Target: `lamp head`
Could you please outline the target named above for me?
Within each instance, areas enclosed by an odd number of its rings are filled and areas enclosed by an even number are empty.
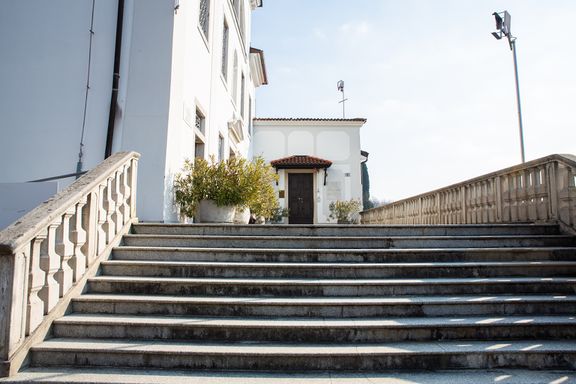
[[[496,27],[497,30],[500,31],[502,30],[503,20],[501,16],[496,12],[495,11],[492,15],[495,17]]]

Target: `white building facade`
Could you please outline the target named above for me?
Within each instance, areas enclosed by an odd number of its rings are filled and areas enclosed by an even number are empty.
[[[0,130],[3,145],[0,154],[0,163],[7,165],[0,168],[0,182],[16,183],[90,170],[112,152],[133,150],[140,152],[138,213],[142,221],[178,221],[172,198],[172,181],[186,158],[215,156],[218,160],[233,155],[248,156],[255,105],[255,88],[267,82],[262,51],[250,47],[252,11],[261,6],[261,0],[52,0],[0,1],[0,85]]]
[[[362,202],[361,163],[364,159],[361,155],[360,138],[360,130],[367,119],[324,119],[256,118],[254,122],[253,155],[262,157],[276,168],[279,178],[276,188],[281,206],[289,210],[288,222],[294,224],[333,223],[329,218],[329,203],[353,199]]]

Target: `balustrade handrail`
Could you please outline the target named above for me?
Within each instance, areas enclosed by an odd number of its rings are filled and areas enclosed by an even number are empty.
[[[45,201],[0,232],[0,255],[5,254],[11,254],[23,244],[30,241],[36,234],[38,228],[44,228],[55,219],[66,211],[70,204],[76,203],[81,197],[86,195],[103,181],[108,178],[112,170],[134,158],[138,159],[140,155],[135,152],[121,152],[113,155],[106,159],[101,163],[53,197]]]
[[[105,259],[136,220],[136,192],[138,152],[122,152],[111,156],[59,193],[23,216],[0,233],[0,377],[14,374],[25,360],[29,348],[48,334],[52,320],[65,312],[72,297],[81,292],[88,278],[96,273],[100,261]]]
[[[362,222],[366,224],[431,224],[500,223],[526,221],[539,221],[558,222],[572,229],[576,228],[576,189],[574,185],[574,176],[576,172],[576,156],[567,154],[555,154],[487,174],[378,207],[361,212]]]

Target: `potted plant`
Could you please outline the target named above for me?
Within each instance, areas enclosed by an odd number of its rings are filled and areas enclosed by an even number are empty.
[[[342,201],[338,200],[329,204],[329,209],[330,213],[329,218],[337,221],[338,224],[358,224],[358,218],[361,207],[360,201],[352,199],[347,201]]]
[[[194,163],[189,160],[185,161],[183,172],[176,175],[174,183],[175,199],[180,208],[181,215],[188,217],[194,217],[196,222],[233,223],[236,206],[244,203],[246,199],[245,191],[239,187],[242,178],[246,160],[239,158],[231,158],[225,161],[215,162],[212,158],[211,163],[203,159],[195,159]]]
[[[257,156],[253,161],[248,163],[246,168],[245,183],[244,187],[247,191],[247,200],[246,204],[253,216],[261,221],[267,220],[273,217],[279,207],[279,205],[273,185],[278,179],[278,176],[270,165],[265,162],[263,158]]]
[[[210,162],[203,159],[197,159],[193,162],[186,160],[182,172],[176,175],[174,184],[175,196],[175,201],[179,206],[181,215],[185,217],[194,217],[196,222],[233,223],[236,209],[243,210],[247,207],[255,214],[267,217],[271,214],[271,210],[278,205],[272,184],[277,176],[269,165],[265,163],[263,159],[257,158],[251,162],[239,157],[232,157],[225,161],[215,162],[213,157]]]

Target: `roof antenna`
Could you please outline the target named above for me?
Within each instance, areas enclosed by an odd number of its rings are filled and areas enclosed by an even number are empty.
[[[345,98],[344,87],[344,82],[343,80],[339,80],[337,83],[338,92],[339,91],[343,92],[342,93],[342,100],[338,102],[341,103],[342,103],[342,109],[343,119],[345,119],[345,103],[348,99]]]

